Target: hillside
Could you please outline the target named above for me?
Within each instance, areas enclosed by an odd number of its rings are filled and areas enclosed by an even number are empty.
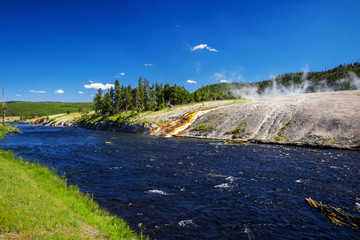
[[[87,111],[93,110],[93,103],[87,102],[89,103],[78,102],[80,103],[62,102],[18,102],[7,102],[6,105],[7,108],[6,113],[7,116],[22,116],[27,118],[31,118],[48,115],[52,115],[64,113],[72,113],[82,111],[83,107]]]
[[[339,66],[329,70],[316,72],[306,72],[288,73],[277,77],[273,79],[259,82],[249,83],[220,83],[206,86],[196,90],[193,94],[195,100],[208,100],[240,98],[246,98],[255,99],[275,97],[296,94],[316,92],[323,92],[349,90],[353,90],[360,89],[360,63],[356,62],[355,63],[346,65],[339,65]]]
[[[205,114],[201,117],[191,126],[181,133],[179,136],[223,139],[255,142],[291,144],[317,146],[325,146],[356,149],[360,149],[360,90],[354,90],[352,91],[344,91],[320,93],[312,93],[282,97],[261,101],[256,101],[219,108]]]

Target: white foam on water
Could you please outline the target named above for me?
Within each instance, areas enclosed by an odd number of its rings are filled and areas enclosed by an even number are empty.
[[[302,179],[298,179],[297,181],[296,179],[296,183],[300,183],[304,181]]]
[[[149,190],[144,192],[150,194],[167,195],[171,195],[161,190],[153,189],[155,190]]]
[[[215,188],[230,188],[230,187],[228,183],[225,183],[217,185],[216,184]]]
[[[115,169],[115,170],[120,168],[122,167],[109,167],[108,169],[112,170]]]
[[[356,198],[356,201],[359,201],[355,203],[356,208],[360,211],[360,198]]]
[[[335,166],[330,166],[330,168],[336,169],[340,168]]]
[[[189,225],[195,225],[195,224],[192,219],[188,219],[190,220],[182,220],[178,222],[179,225],[183,227]]]
[[[226,177],[225,180],[229,181],[231,183],[236,179],[232,176],[228,176],[230,177]]]

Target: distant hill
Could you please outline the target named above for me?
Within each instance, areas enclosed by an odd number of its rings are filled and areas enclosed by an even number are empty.
[[[62,113],[66,113],[79,112],[84,108],[88,111],[93,110],[93,102],[79,102],[75,103],[67,102],[31,102],[15,101],[11,101],[6,103],[6,116],[23,116],[31,118],[36,117],[48,115],[53,115]]]
[[[307,72],[288,73],[277,77],[273,79],[259,82],[249,83],[220,83],[206,86],[199,89],[194,92],[194,97],[196,101],[239,98],[265,98],[274,97],[297,94],[315,92],[322,92],[360,89],[360,63],[356,62],[355,63],[346,65],[339,65],[339,66],[329,70],[317,72]]]

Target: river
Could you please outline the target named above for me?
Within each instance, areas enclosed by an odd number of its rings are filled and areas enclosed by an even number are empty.
[[[11,149],[16,156],[21,156],[24,160],[38,161],[42,164],[56,170],[59,175],[65,175],[69,184],[77,184],[82,192],[92,194],[101,207],[125,219],[134,230],[140,231],[138,224],[142,223],[143,232],[153,239],[316,239],[320,238],[337,239],[359,239],[360,229],[332,223],[326,215],[311,207],[305,201],[305,197],[311,197],[315,200],[341,207],[346,212],[360,216],[360,152],[329,149],[320,149],[290,146],[245,144],[233,145],[220,142],[189,139],[166,138],[143,135],[97,131],[80,128],[35,126],[19,123],[18,126],[22,134],[7,135],[0,143],[0,149]]]

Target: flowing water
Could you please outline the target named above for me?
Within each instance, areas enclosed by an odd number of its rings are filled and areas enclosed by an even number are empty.
[[[326,215],[311,207],[305,201],[306,196],[327,204],[339,206],[348,213],[360,216],[360,152],[273,145],[230,145],[215,141],[210,141],[168,138],[131,134],[96,131],[73,127],[61,128],[17,124],[23,134],[7,135],[0,143],[0,148],[13,150],[14,154],[26,160],[35,160],[57,171],[59,175],[65,174],[69,184],[77,184],[82,192],[92,194],[101,207],[125,219],[132,228],[139,231],[138,224],[142,223],[143,232],[153,239],[317,239],[359,239],[360,229],[332,223]]]

